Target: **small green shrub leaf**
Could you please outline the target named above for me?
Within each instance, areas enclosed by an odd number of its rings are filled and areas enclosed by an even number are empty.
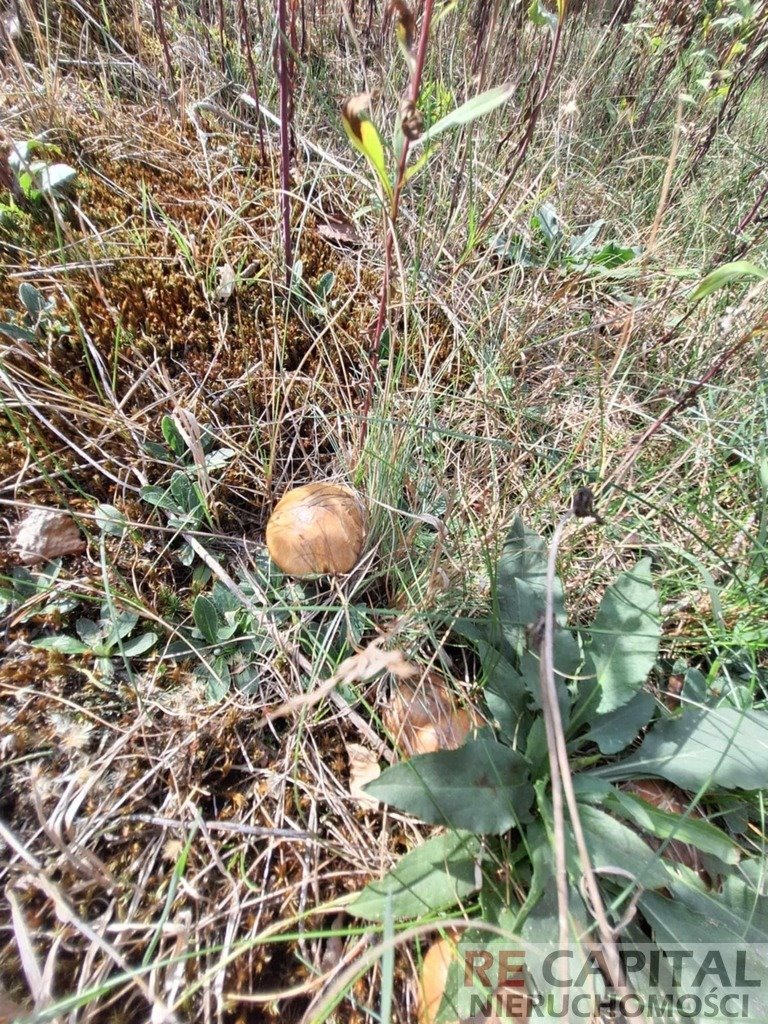
[[[209,598],[201,594],[196,597],[193,608],[193,618],[196,626],[207,642],[215,646],[219,639],[219,617],[215,606]]]
[[[126,642],[123,647],[122,654],[127,658],[138,657],[148,652],[156,643],[158,638],[156,633],[152,632],[147,632],[136,637]]]
[[[460,749],[420,755],[385,770],[380,777],[364,787],[367,794],[425,821],[460,828],[479,834],[497,834],[509,830],[527,813],[533,798],[533,791],[529,781],[527,765],[522,755],[495,741],[478,739],[469,741]]]
[[[690,295],[691,301],[698,302],[724,287],[744,277],[750,277],[768,281],[768,270],[744,260],[739,260],[721,265],[703,278]]]
[[[480,840],[471,834],[451,832],[428,840],[404,856],[393,869],[380,880],[367,885],[354,902],[346,908],[348,913],[369,920],[382,921],[389,912],[395,918],[413,918],[439,911],[454,905],[477,888],[476,863],[480,848]]]
[[[440,119],[428,129],[416,140],[411,145],[416,146],[431,142],[441,134],[450,129],[473,121],[490,113],[508,100],[512,95],[514,90],[511,84],[501,86],[490,89],[472,98]]]
[[[657,657],[660,635],[660,625],[658,619],[658,599],[651,582],[650,559],[643,559],[630,571],[621,574],[605,593],[590,633],[592,642],[587,651],[596,672],[596,680],[600,690],[598,713],[605,714],[628,703],[644,684]]]
[[[90,648],[80,640],[66,635],[60,635],[56,636],[44,638],[33,641],[32,646],[37,648],[55,651],[64,654],[79,654],[88,652]]]
[[[94,515],[95,520],[101,532],[109,536],[122,537],[128,528],[128,523],[123,513],[113,505],[107,504],[100,504],[96,507]]]

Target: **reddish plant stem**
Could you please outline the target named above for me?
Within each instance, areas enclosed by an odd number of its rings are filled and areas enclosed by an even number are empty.
[[[292,277],[293,261],[291,230],[290,174],[291,149],[290,142],[290,123],[292,91],[292,79],[288,55],[289,26],[286,0],[277,0],[278,26],[278,70],[280,117],[280,165],[281,205],[286,287],[290,291]]]
[[[265,159],[265,148],[263,124],[260,105],[260,94],[251,45],[247,13],[244,0],[239,0],[239,14],[241,27],[242,43],[245,51],[251,85],[251,89],[256,106],[259,135],[260,158],[263,163]]]
[[[163,50],[164,56],[170,87],[170,93],[169,100],[175,109],[176,82],[169,44],[164,22],[162,8],[162,0],[152,0],[152,4],[156,30],[160,39]]]
[[[369,371],[365,401],[363,407],[360,446],[364,445],[367,434],[368,420],[373,398],[374,383],[378,374],[381,346],[389,303],[389,296],[396,223],[398,214],[409,150],[409,140],[404,137],[389,212],[384,214],[385,245],[383,278],[377,317],[372,334],[369,355]],[[434,0],[425,0],[421,29],[415,62],[409,85],[408,99],[415,105],[418,101],[429,39]]]

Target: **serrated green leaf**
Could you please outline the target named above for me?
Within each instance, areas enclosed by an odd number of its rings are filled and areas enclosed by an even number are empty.
[[[698,302],[720,289],[744,277],[756,278],[763,280],[768,280],[768,270],[744,260],[740,260],[723,264],[705,276],[692,292],[690,298],[692,302]]]
[[[365,787],[365,793],[429,822],[465,829],[474,833],[501,833],[513,827],[528,810],[534,796],[528,777],[528,768],[522,755],[488,739],[469,740],[462,748],[417,756],[384,771],[381,776]]]
[[[412,146],[423,145],[432,141],[445,131],[461,125],[469,123],[492,112],[504,103],[513,95],[514,87],[510,84],[501,86],[490,89],[472,98],[440,119],[423,133],[418,139],[411,143]]]
[[[650,559],[643,559],[631,571],[623,573],[606,591],[590,632],[591,642],[587,652],[596,673],[596,682],[601,691],[597,712],[604,714],[628,703],[644,684],[657,656],[661,630],[658,618],[658,598],[651,582]]]
[[[350,915],[380,922],[389,911],[394,918],[413,918],[437,912],[456,904],[476,889],[476,864],[480,848],[480,840],[472,834],[451,832],[428,840],[407,854],[381,880],[370,883],[346,909]]]
[[[208,643],[214,646],[218,643],[219,616],[214,603],[207,597],[201,594],[196,597],[193,608],[193,618],[196,626]]]

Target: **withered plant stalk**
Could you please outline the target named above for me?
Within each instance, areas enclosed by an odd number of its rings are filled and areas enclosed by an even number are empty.
[[[277,0],[278,26],[278,72],[280,115],[280,164],[281,208],[286,288],[290,291],[292,276],[293,260],[291,229],[290,174],[291,152],[290,123],[292,108],[292,98],[293,78],[289,61],[288,45],[289,33],[287,0]]]
[[[395,232],[410,144],[409,139],[404,137],[389,210],[384,212],[384,229],[385,237],[384,270],[377,317],[371,339],[369,372],[366,396],[362,412],[361,448],[367,436],[368,418],[372,404],[374,384],[378,373],[381,345],[389,303],[390,285]],[[426,0],[424,8],[416,58],[408,89],[408,99],[415,105],[418,101],[430,32],[434,0]]]

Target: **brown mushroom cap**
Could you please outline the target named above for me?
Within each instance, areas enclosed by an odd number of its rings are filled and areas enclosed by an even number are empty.
[[[266,528],[266,543],[271,558],[284,573],[299,577],[323,574],[342,574],[350,571],[360,559],[367,533],[365,509],[359,496],[350,488],[328,483],[315,483],[296,488],[286,493],[275,507]]]

